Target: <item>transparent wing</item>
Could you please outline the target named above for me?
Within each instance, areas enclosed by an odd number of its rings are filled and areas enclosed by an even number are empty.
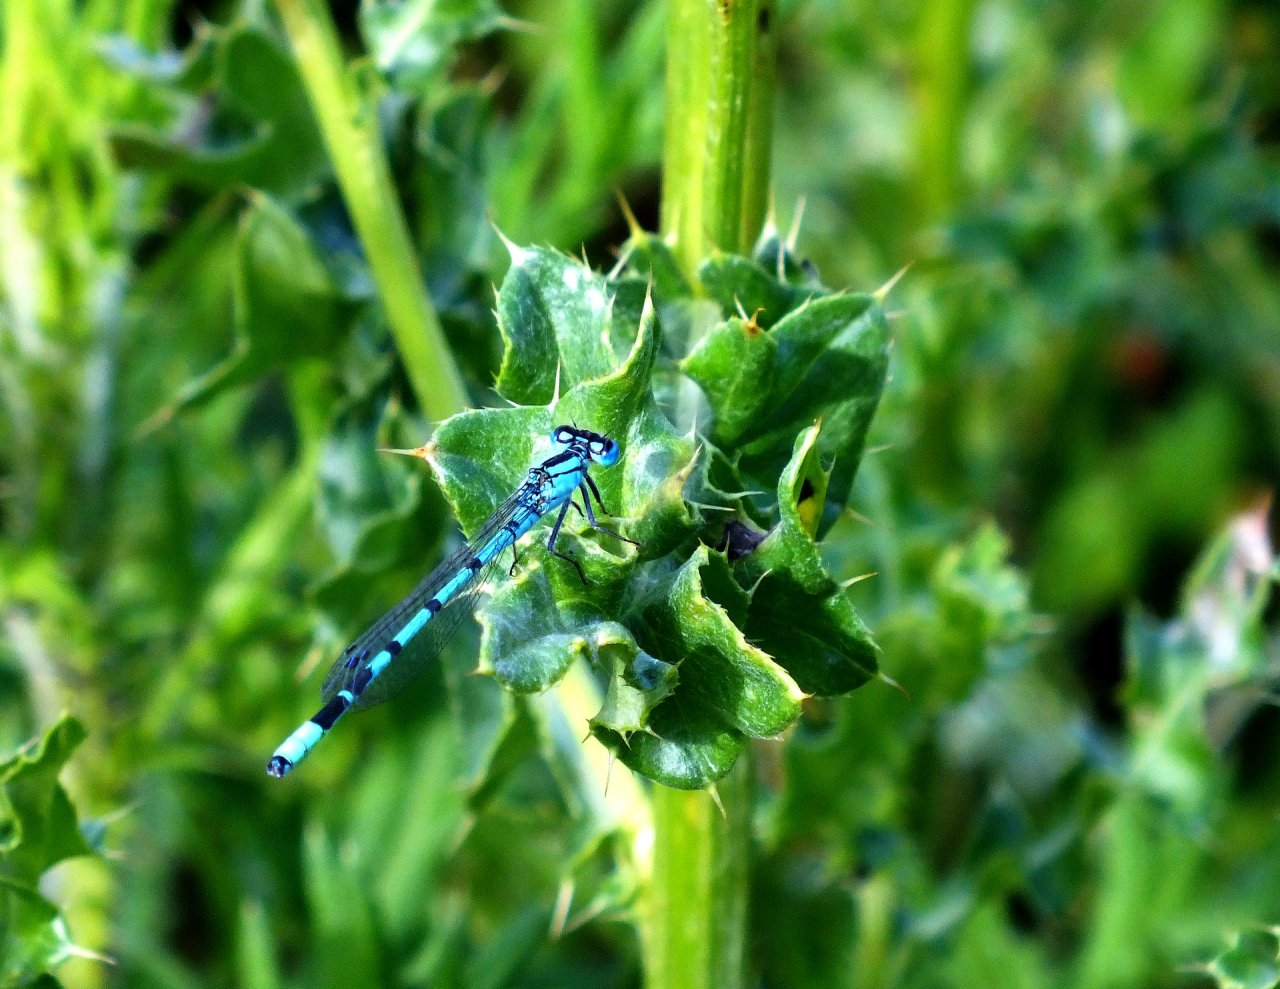
[[[387,612],[346,649],[333,665],[322,686],[322,696],[326,701],[342,690],[351,689],[360,673],[387,645],[407,623],[485,547],[520,513],[528,511],[529,491],[523,486],[496,509],[476,535],[453,552],[427,575],[402,601]],[[498,568],[504,553],[499,552],[454,594],[366,688],[353,705],[353,709],[365,709],[384,702],[402,690],[439,654],[460,625],[474,610],[480,593]]]

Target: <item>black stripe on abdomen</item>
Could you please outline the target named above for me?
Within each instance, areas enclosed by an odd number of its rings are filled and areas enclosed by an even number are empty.
[[[332,698],[318,713],[309,720],[318,725],[323,731],[328,731],[336,721],[349,707],[350,701],[340,693]]]

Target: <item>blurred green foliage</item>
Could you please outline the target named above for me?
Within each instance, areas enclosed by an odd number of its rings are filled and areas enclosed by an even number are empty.
[[[67,986],[636,986],[635,906],[643,893],[648,831],[643,785],[615,768],[605,748],[656,777],[693,766],[706,779],[758,735],[796,717],[791,693],[778,693],[774,720],[725,726],[716,645],[768,654],[814,695],[856,687],[878,661],[904,692],[873,683],[847,697],[811,697],[784,742],[756,742],[751,963],[764,986],[1105,986],[1275,985],[1280,725],[1271,702],[1278,658],[1266,513],[1258,500],[1280,475],[1280,14],[1264,3],[917,0],[892,7],[814,0],[781,4],[774,198],[787,216],[808,200],[796,240],[766,230],[755,259],[712,258],[698,275],[704,299],[665,261],[661,244],[627,227],[611,193],[618,187],[653,226],[662,96],[662,7],[560,0],[501,9],[484,2],[366,2],[339,20],[355,81],[376,100],[386,151],[432,301],[478,408],[437,432],[436,486],[421,466],[375,449],[418,445],[429,430],[398,360],[370,273],[274,9],[262,3],[12,2],[0,8],[0,979]],[[458,519],[465,529],[511,488],[560,399],[627,362],[650,284],[662,340],[649,387],[624,418],[647,457],[601,474],[607,500],[648,521],[638,564],[606,541],[574,541],[594,582],[590,615],[568,608],[559,628],[548,604],[574,590],[547,566],[505,586],[482,631],[460,635],[439,664],[394,703],[344,722],[341,732],[287,785],[262,774],[271,746],[315,705],[301,680],[436,562]],[[513,281],[529,271],[511,263],[489,220],[519,244],[581,250],[609,279],[617,333],[562,349]],[[751,529],[773,534],[732,571],[694,538],[730,505]],[[841,389],[831,373],[811,373],[814,327],[848,381],[875,382],[885,371],[865,327],[885,326],[892,339],[884,396],[858,465],[876,388]],[[564,654],[589,620],[599,679]],[[908,261],[915,265],[887,299],[818,288],[879,286]],[[605,282],[552,251],[529,252],[563,274]],[[621,742],[659,723],[673,753]],[[633,584],[630,612],[608,601],[616,568]],[[671,643],[701,660],[674,677]]]

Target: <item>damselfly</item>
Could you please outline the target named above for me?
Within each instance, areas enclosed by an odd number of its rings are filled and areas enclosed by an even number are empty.
[[[636,543],[598,524],[591,499],[606,513],[598,488],[588,472],[589,465],[613,466],[621,452],[615,439],[564,424],[550,434],[555,453],[530,470],[524,482],[494,512],[473,538],[438,565],[402,602],[390,610],[340,655],[322,686],[323,705],[315,715],[295,730],[275,751],[267,765],[267,774],[282,778],[301,760],[349,709],[369,707],[389,698],[429,661],[435,658],[470,610],[505,548],[512,548],[514,573],[515,543],[544,516],[559,509],[546,544],[550,554],[571,562],[585,583],[585,577],[578,562],[554,546],[570,505],[579,508],[572,495],[581,494],[581,508],[590,526],[626,542]]]

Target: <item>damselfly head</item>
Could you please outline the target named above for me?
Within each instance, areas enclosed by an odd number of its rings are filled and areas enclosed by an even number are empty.
[[[551,432],[551,442],[560,447],[576,447],[594,462],[607,467],[616,463],[620,455],[620,445],[614,440],[601,434],[569,425],[560,425]]]
[[[618,460],[620,453],[620,446],[614,439],[601,436],[591,442],[590,447],[592,457],[594,461],[606,467],[614,465]]]

